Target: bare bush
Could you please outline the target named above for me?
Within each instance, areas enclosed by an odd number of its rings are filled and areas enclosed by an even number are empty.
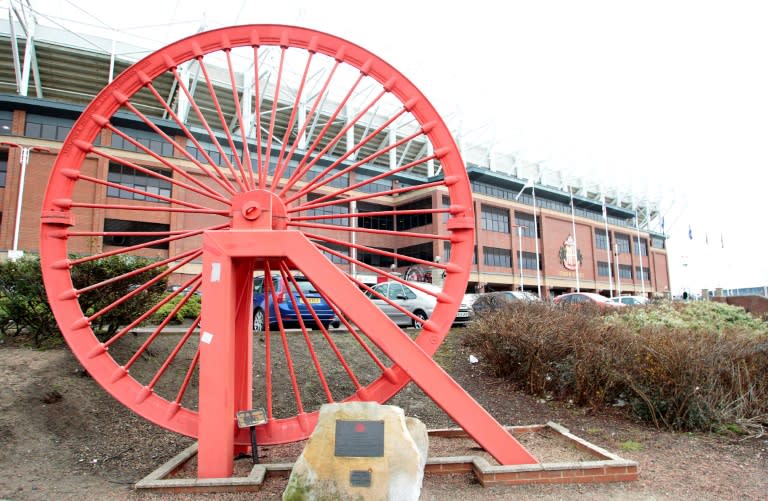
[[[489,362],[497,376],[511,379],[528,393],[548,398],[568,399],[579,405],[600,406],[625,405],[635,417],[661,428],[684,430],[709,430],[736,423],[743,429],[761,428],[768,415],[768,337],[764,332],[745,329],[708,329],[683,325],[669,326],[658,323],[639,324],[617,321],[614,315],[588,308],[565,309],[542,303],[538,304],[515,303],[505,310],[483,316],[470,324],[464,340]]]

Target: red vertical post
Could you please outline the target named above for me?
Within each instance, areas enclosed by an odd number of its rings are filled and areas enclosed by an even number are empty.
[[[252,380],[252,341],[250,319],[252,291],[253,260],[249,258],[235,259],[216,245],[211,235],[204,235],[202,317],[200,336],[198,478],[220,478],[232,476],[235,451],[234,440],[237,431],[236,420],[236,411],[251,408]]]

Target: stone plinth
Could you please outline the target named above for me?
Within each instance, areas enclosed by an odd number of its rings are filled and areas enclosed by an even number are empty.
[[[418,419],[405,418],[402,408],[369,402],[324,404],[320,410],[318,423],[303,452],[294,465],[288,484],[283,496],[284,501],[335,499],[342,500],[353,499],[403,501],[418,500],[421,488],[428,449],[428,437],[426,427]]]

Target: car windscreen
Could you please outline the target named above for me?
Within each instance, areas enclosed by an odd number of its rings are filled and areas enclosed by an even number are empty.
[[[312,283],[305,279],[296,279],[296,284],[297,282],[299,288],[303,293],[308,294],[317,294],[318,292]],[[292,292],[296,293],[296,287],[291,281],[288,286]]]

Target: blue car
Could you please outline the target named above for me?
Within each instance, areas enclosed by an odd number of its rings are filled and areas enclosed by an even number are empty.
[[[279,311],[284,327],[293,327],[298,326],[298,319],[293,302],[286,292],[289,284],[303,321],[307,328],[317,328],[317,325],[308,307],[302,300],[301,296],[293,283],[286,284],[280,275],[273,275],[272,278]],[[296,283],[314,312],[325,327],[338,326],[338,321],[333,311],[313,285],[308,279],[302,276],[294,276]],[[267,301],[265,300],[264,275],[254,278],[253,307],[253,330],[259,332],[264,331],[266,319],[265,313]],[[269,319],[270,329],[277,329],[278,325],[275,310],[275,303],[270,293],[269,302]]]

